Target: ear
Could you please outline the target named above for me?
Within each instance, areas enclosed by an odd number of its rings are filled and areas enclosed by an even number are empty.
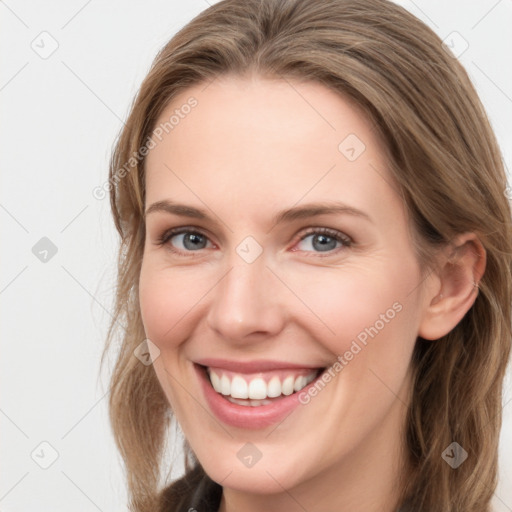
[[[478,294],[478,285],[484,273],[486,264],[486,251],[477,236],[473,233],[466,233],[456,237],[443,253],[441,258],[436,288],[426,296],[426,306],[421,319],[418,334],[422,338],[430,340],[438,339],[450,332],[462,319],[474,303]]]

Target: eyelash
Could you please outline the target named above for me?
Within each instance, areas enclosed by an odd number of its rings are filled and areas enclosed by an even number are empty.
[[[336,254],[344,248],[348,248],[352,246],[353,242],[351,238],[336,230],[324,227],[322,228],[310,228],[304,233],[300,237],[295,244],[296,245],[309,236],[313,234],[319,234],[326,235],[341,243],[343,247],[339,247],[330,251],[324,251],[327,253],[322,255],[322,251],[302,251],[308,253],[313,252],[314,256],[327,257]],[[171,238],[177,235],[185,233],[201,235],[207,238],[209,237],[196,228],[184,226],[186,227],[173,228],[162,233],[158,238],[156,242],[156,246],[163,246],[167,244]],[[169,250],[174,253],[188,256],[195,257],[194,252],[200,252],[200,250],[196,251],[187,251],[183,252],[174,248],[171,244],[168,244]],[[297,252],[298,250],[293,251]]]

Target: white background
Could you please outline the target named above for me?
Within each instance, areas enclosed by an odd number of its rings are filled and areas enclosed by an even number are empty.
[[[124,481],[107,418],[107,375],[99,376],[99,361],[113,299],[117,240],[111,219],[108,199],[96,200],[91,191],[106,180],[110,151],[133,98],[156,53],[179,28],[208,6],[206,0],[189,1],[151,0],[147,2],[83,0],[42,2],[6,0],[0,3],[0,48],[1,156],[0,219],[2,230],[2,263],[0,267],[1,336],[2,340],[0,418],[1,437],[0,504],[1,512],[58,511],[96,511],[127,510]],[[467,40],[469,48],[459,57],[474,82],[491,119],[509,169],[512,156],[512,73],[510,63],[512,44],[512,2],[508,0],[449,1],[417,0],[400,2],[444,38],[456,31],[463,37],[451,36],[459,52]],[[512,511],[512,462],[512,385],[508,377],[504,399],[504,421],[500,450],[500,484],[494,501],[496,512]],[[43,264],[31,250],[42,237],[50,238],[58,252]],[[48,49],[58,43],[55,53],[44,59],[30,46]],[[59,456],[46,470],[37,465],[51,463],[54,449]]]

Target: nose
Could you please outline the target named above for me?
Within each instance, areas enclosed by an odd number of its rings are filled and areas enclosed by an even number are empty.
[[[215,287],[207,316],[208,325],[224,340],[238,343],[254,341],[263,337],[272,337],[276,335],[283,329],[286,322],[286,313],[284,305],[280,301],[283,285],[266,265],[263,256],[251,263],[236,260],[239,255],[235,255],[235,260],[227,273]]]

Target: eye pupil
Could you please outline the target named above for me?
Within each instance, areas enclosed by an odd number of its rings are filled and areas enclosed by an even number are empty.
[[[313,241],[313,246],[321,251],[326,251],[331,250],[336,248],[336,245],[337,241],[332,237],[326,235],[320,234],[318,234],[314,236]],[[318,241],[321,245],[316,246],[314,241]]]
[[[205,243],[205,237],[202,235],[195,233],[186,233],[183,239],[183,243],[185,248],[190,249],[204,248],[204,246],[201,246],[201,242]]]

